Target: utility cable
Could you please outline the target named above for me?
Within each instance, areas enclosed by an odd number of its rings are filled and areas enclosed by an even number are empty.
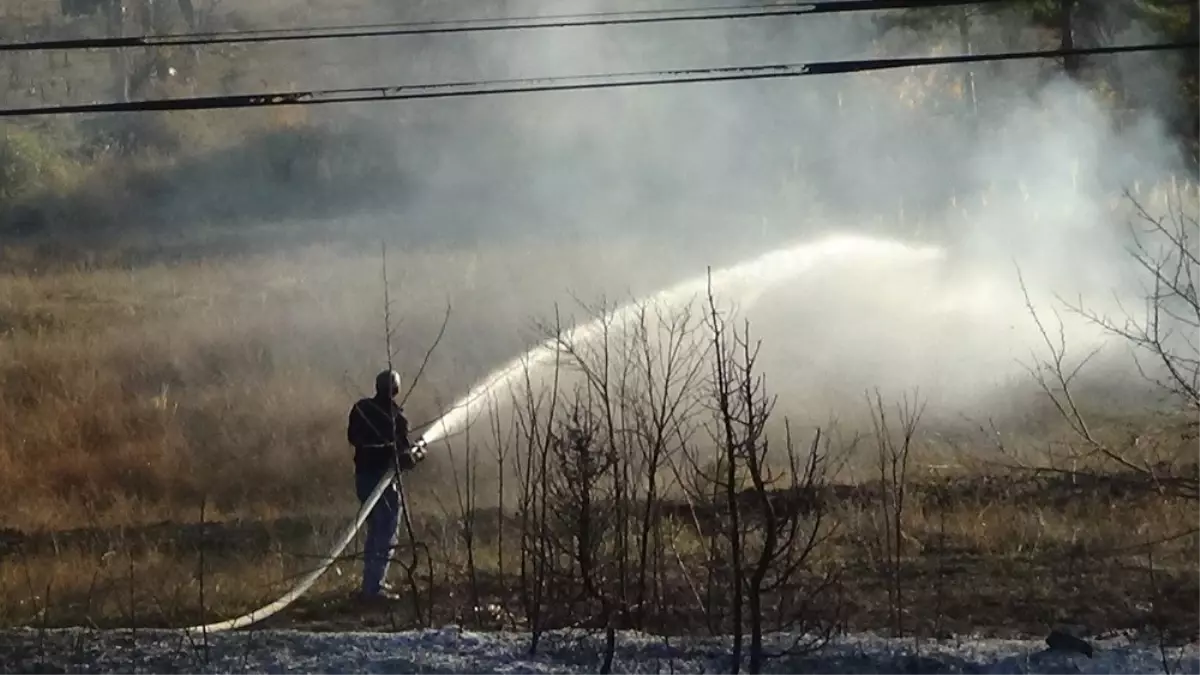
[[[995,53],[991,54],[912,57],[814,62],[805,64],[779,64],[596,74],[572,76],[486,80],[471,82],[448,82],[419,85],[406,85],[180,98],[124,102],[97,103],[6,109],[0,109],[0,118],[96,113],[203,110],[464,97],[509,94],[624,88],[694,83],[789,78],[814,75],[845,74],[927,66],[1043,59],[1059,57],[1169,51],[1200,48],[1200,40],[1185,42]]]
[[[823,2],[798,2],[792,0],[770,5],[738,5],[725,7],[643,10],[486,19],[470,19],[349,25],[313,28],[268,29],[228,32],[208,32],[116,37],[59,39],[0,44],[0,52],[93,49],[258,43],[309,40],[505,31],[548,28],[567,28],[697,21],[746,19],[779,16],[834,14],[863,11],[879,11],[1010,3],[1015,0],[831,0]]]

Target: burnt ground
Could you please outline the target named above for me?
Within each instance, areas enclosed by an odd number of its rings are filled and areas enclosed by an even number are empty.
[[[1194,529],[1158,543],[1173,546],[1177,555],[1150,568],[1144,543],[1098,549],[1065,542],[1044,542],[1034,551],[999,554],[968,541],[931,533],[917,533],[896,575],[880,564],[852,532],[844,532],[833,542],[838,552],[835,575],[805,579],[803,587],[784,589],[767,601],[768,613],[781,602],[810,600],[802,615],[815,626],[835,626],[841,630],[894,632],[898,620],[902,633],[936,636],[974,634],[998,637],[1040,637],[1056,626],[1071,625],[1095,637],[1122,630],[1161,636],[1172,642],[1194,642],[1200,629],[1200,576],[1195,558],[1177,554],[1195,550],[1199,537]],[[468,627],[528,629],[516,559],[506,562],[506,574],[478,572],[473,583],[460,571],[438,563],[434,546],[435,563],[421,562],[415,606],[399,564],[391,577],[407,599],[391,608],[365,607],[350,594],[350,586],[305,597],[260,627],[314,630],[390,630],[455,622]],[[119,530],[91,528],[46,532],[0,531],[0,563],[46,558],[73,550],[97,554],[120,549],[121,555],[150,551],[179,558],[182,566],[191,564],[199,550],[212,562],[253,560],[268,551],[285,552],[300,561],[319,554],[330,534],[345,525],[338,520],[287,519],[214,523],[159,523]],[[994,476],[921,483],[910,487],[914,505],[972,511],[1004,504],[1065,509],[1082,501],[1121,502],[1157,497],[1142,477],[1127,475],[1081,476],[1025,476],[1004,478]],[[722,629],[709,623],[687,578],[664,567],[661,586],[625,618],[653,632],[683,634]],[[869,506],[879,495],[878,485],[830,486],[817,493],[776,493],[775,498],[813,512],[831,504]],[[588,627],[598,613],[594,603],[552,593],[546,597],[540,625]],[[112,627],[128,625],[128,616],[83,616],[80,599],[61,591],[53,619],[39,618],[49,625],[89,625]],[[171,611],[146,612],[136,623],[147,626],[175,626],[220,618],[182,605]],[[481,542],[497,529],[495,512],[479,515]],[[418,534],[419,540],[435,542],[434,526]],[[683,516],[681,504],[663,509],[667,515]],[[898,578],[901,594],[898,601],[891,590]],[[703,526],[712,514],[697,513]],[[755,502],[747,498],[747,509],[752,515]],[[1193,465],[1182,476],[1192,481]]]

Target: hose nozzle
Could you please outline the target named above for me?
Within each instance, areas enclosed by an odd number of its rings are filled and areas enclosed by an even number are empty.
[[[411,457],[416,461],[419,461],[423,460],[427,452],[428,442],[423,438],[416,441],[412,446],[410,452]]]

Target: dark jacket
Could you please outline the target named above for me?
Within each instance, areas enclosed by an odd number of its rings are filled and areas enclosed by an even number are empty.
[[[355,449],[354,459],[357,472],[381,473],[394,466],[398,455],[401,470],[411,469],[414,464],[410,456],[409,425],[402,409],[394,400],[374,397],[358,400],[350,410],[347,428],[347,440]]]

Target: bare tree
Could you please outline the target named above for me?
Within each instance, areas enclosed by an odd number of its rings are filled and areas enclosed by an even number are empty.
[[[911,400],[906,394],[896,408],[898,428],[894,428],[888,417],[880,392],[876,390],[874,399],[867,396],[877,448],[877,465],[879,484],[879,506],[877,526],[880,534],[876,543],[876,554],[889,583],[888,590],[890,624],[895,637],[904,637],[903,617],[905,611],[903,589],[904,539],[903,517],[907,494],[908,470],[916,432],[925,406],[916,392]]]
[[[521,542],[520,586],[534,651],[547,628],[586,626],[605,635],[600,671],[612,670],[617,629],[646,627],[655,599],[662,613],[680,608],[664,591],[667,554],[671,550],[685,586],[713,629],[734,634],[733,662],[738,669],[747,655],[751,671],[760,671],[768,658],[815,646],[833,627],[814,621],[818,599],[833,585],[835,574],[816,571],[817,553],[835,530],[823,492],[829,469],[829,442],[818,429],[811,445],[796,447],[785,419],[783,441],[770,443],[767,432],[774,403],[758,370],[758,348],[746,326],[739,331],[717,311],[711,288],[706,313],[693,315],[689,307],[668,312],[644,303],[613,310],[604,305],[586,307],[590,329],[563,331],[560,317],[541,328],[555,354],[551,372],[524,371],[525,382],[512,393],[517,445],[510,451],[518,485],[518,516]],[[707,542],[701,567],[709,573],[703,594],[691,564],[673,544],[688,530]],[[771,630],[800,627],[808,637],[778,654],[769,653],[764,638]],[[667,498],[679,493],[688,502],[682,513]],[[504,436],[493,419],[493,437]],[[697,437],[706,426],[709,444]]]
[[[544,612],[550,564],[547,491],[545,485],[548,460],[553,441],[553,425],[560,403],[559,380],[562,358],[556,353],[552,368],[552,384],[548,395],[533,385],[531,368],[527,363],[522,372],[524,379],[521,388],[512,392],[514,419],[518,437],[523,443],[524,451],[516,454],[515,459],[519,496],[517,509],[520,528],[520,594],[526,622],[531,634],[530,653],[536,653],[544,627]],[[562,326],[556,317],[556,326]]]
[[[648,597],[654,581],[654,540],[660,537],[658,509],[664,491],[662,470],[692,433],[699,403],[694,390],[702,375],[704,346],[697,338],[698,323],[688,308],[670,312],[645,302],[626,308],[619,317],[605,305],[584,306],[587,316],[601,328],[590,342],[562,335],[557,344],[572,370],[582,375],[583,387],[575,398],[585,397],[601,423],[602,444],[610,447],[614,458],[608,467],[612,475],[614,518],[621,525],[612,533],[615,542],[617,597],[623,627],[640,628],[645,620]]]
[[[832,624],[812,620],[812,601],[832,586],[833,576],[814,574],[813,565],[819,549],[835,531],[829,520],[824,490],[828,467],[829,447],[818,428],[806,454],[794,446],[790,425],[785,419],[782,453],[771,442],[767,428],[777,400],[767,392],[764,376],[759,372],[758,359],[761,343],[752,339],[748,322],[743,322],[740,332],[730,328],[730,320],[721,318],[710,283],[706,316],[711,342],[712,382],[707,390],[714,422],[710,427],[718,456],[717,469],[700,477],[719,487],[721,495],[714,495],[713,505],[723,508],[720,529],[726,566],[721,577],[729,586],[730,616],[733,642],[731,669],[739,672],[745,650],[749,672],[761,672],[768,655],[763,638],[769,629],[797,631],[808,636],[792,645],[786,654],[819,646],[831,633]],[[744,644],[746,629],[750,633],[748,650]],[[769,624],[769,613],[776,619]]]
[[[649,573],[656,591],[660,591],[659,574],[662,568],[662,553],[660,504],[664,491],[662,472],[694,431],[694,420],[701,407],[693,392],[702,378],[704,351],[696,339],[696,323],[689,308],[669,316],[659,308],[653,315],[658,330],[651,330],[647,309],[643,306],[638,314],[631,351],[640,392],[640,404],[633,407],[631,424],[633,444],[638,447],[641,466],[637,473],[644,476],[644,493],[637,542],[637,562],[638,578],[634,597],[635,615],[632,627],[641,628],[646,612]]]
[[[463,455],[460,468],[454,454],[454,443],[448,438],[445,443],[448,461],[450,465],[457,509],[454,516],[456,532],[462,543],[466,553],[467,580],[470,593],[469,600],[469,610],[474,621],[478,619],[477,613],[481,605],[478,570],[476,565],[478,501],[478,479],[477,450],[471,439],[469,425],[464,433]]]
[[[602,419],[590,405],[589,390],[581,387],[572,401],[568,418],[559,424],[551,452],[552,468],[547,474],[546,487],[554,509],[551,543],[556,561],[569,560],[566,566],[554,570],[556,584],[568,594],[568,604],[581,610],[581,616],[597,618],[605,630],[606,646],[600,672],[611,673],[615,649],[615,616],[620,593],[604,582],[613,578],[619,558],[607,554],[614,540],[613,533],[624,525],[613,516],[619,508],[613,468],[619,461],[612,446],[604,443]]]
[[[1200,225],[1178,191],[1168,198],[1168,214],[1156,218],[1127,192],[1137,216],[1131,227],[1130,255],[1143,279],[1143,310],[1138,314],[1121,307],[1122,317],[1117,319],[1087,308],[1081,299],[1060,302],[1069,310],[1131,345],[1137,370],[1190,414],[1184,424],[1195,436],[1196,412],[1200,410],[1200,345],[1195,334],[1200,327],[1200,305],[1195,284],[1200,277],[1200,259],[1195,248],[1200,241]],[[1047,326],[1031,300],[1023,277],[1017,272],[1028,311],[1045,345],[1044,355],[1026,368],[1080,443],[1068,450],[1069,469],[1054,462],[1032,465],[1018,460],[1019,466],[1041,470],[1078,472],[1107,465],[1142,477],[1159,492],[1195,499],[1200,495],[1200,478],[1194,470],[1184,475],[1176,471],[1169,458],[1158,461],[1158,441],[1138,435],[1126,446],[1113,443],[1097,433],[1078,401],[1076,381],[1079,374],[1100,348],[1093,349],[1079,359],[1070,359],[1062,320],[1056,310],[1057,331]]]
[[[774,402],[739,399],[735,383],[736,374],[732,372],[735,346],[727,335],[727,322],[720,318],[712,288],[710,271],[708,286],[708,324],[714,349],[712,394],[714,415],[716,423],[713,436],[718,448],[721,464],[719,472],[723,477],[713,480],[724,492],[726,512],[726,531],[731,588],[732,670],[735,674],[740,671],[744,637],[743,590],[745,582],[742,517],[739,498],[739,461],[744,445],[757,442],[762,432],[762,421],[768,414]],[[740,436],[735,426],[744,414],[744,433]]]

